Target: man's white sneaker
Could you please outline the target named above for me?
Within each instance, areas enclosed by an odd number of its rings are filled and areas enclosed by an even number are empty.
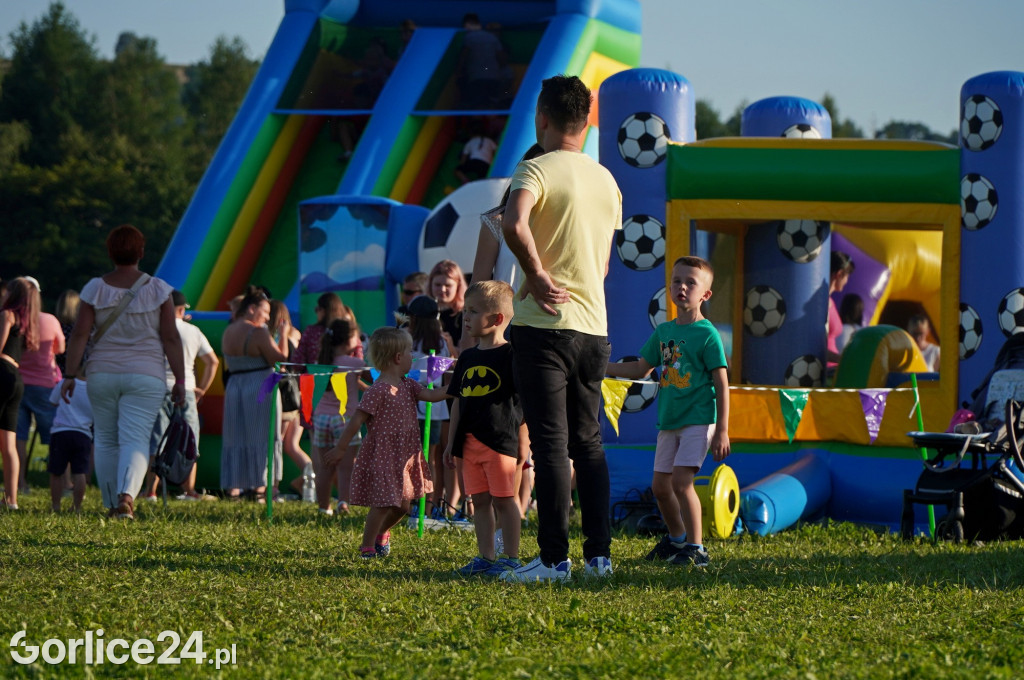
[[[589,559],[584,568],[584,576],[607,577],[613,575],[613,570],[610,558],[602,556]]]
[[[567,559],[551,566],[545,565],[539,556],[532,561],[514,570],[505,572],[500,575],[499,579],[508,582],[518,582],[527,583],[540,582],[567,581],[571,576],[571,560]]]

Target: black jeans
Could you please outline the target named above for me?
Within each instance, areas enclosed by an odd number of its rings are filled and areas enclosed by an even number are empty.
[[[610,354],[608,338],[573,331],[514,326],[512,330],[515,378],[529,432],[535,472],[535,485],[539,520],[538,541],[541,560],[551,566],[568,558],[568,530],[571,495],[570,458],[575,469],[584,538],[583,553],[586,560],[599,556],[610,556],[609,478],[598,418],[601,402],[601,384]]]

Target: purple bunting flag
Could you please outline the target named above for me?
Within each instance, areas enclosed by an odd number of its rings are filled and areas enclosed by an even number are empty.
[[[273,391],[278,382],[282,379],[282,375],[278,373],[271,373],[263,382],[260,387],[257,397],[258,403],[262,403]]]
[[[860,389],[859,393],[865,420],[871,443],[874,443],[878,435],[885,409],[888,391],[884,389]]]

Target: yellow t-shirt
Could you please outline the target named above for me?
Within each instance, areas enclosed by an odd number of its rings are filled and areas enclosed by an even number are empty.
[[[549,315],[539,308],[531,295],[522,300],[516,295],[513,324],[538,328],[573,330],[597,336],[607,336],[607,316],[604,291],[604,276],[614,230],[622,228],[622,203],[621,194],[610,172],[586,154],[569,151],[554,151],[519,164],[511,181],[511,190],[528,190],[537,199],[529,218],[530,229],[542,264],[555,283],[569,291],[570,302],[555,306],[559,316]]]

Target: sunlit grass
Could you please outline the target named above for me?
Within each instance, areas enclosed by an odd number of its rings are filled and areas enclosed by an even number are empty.
[[[669,677],[726,673],[728,677],[1018,677],[1024,667],[1024,545],[1020,542],[967,546],[904,543],[896,536],[849,525],[809,526],[768,538],[744,537],[709,543],[712,565],[703,571],[643,561],[654,539],[620,534],[613,543],[614,577],[589,581],[578,570],[569,584],[526,586],[462,579],[452,572],[476,552],[472,532],[434,532],[421,539],[406,529],[396,530],[391,558],[364,563],[357,557],[362,517],[322,519],[308,504],[276,504],[274,522],[267,524],[264,507],[249,502],[141,504],[135,523],[102,519],[98,493],[91,488],[83,515],[51,515],[45,489],[21,497],[21,512],[0,514],[0,578],[4,584],[2,640],[24,629],[30,642],[84,636],[86,630],[104,629],[106,638],[153,638],[168,629],[185,640],[193,630],[204,630],[205,653],[236,644],[237,666],[219,672],[236,677],[303,678]],[[123,666],[99,665],[90,671],[100,677],[186,676],[217,677],[211,665],[141,666],[130,661]],[[3,677],[82,676],[83,667],[13,664],[8,653],[0,663]],[[536,533],[525,530],[524,557],[532,557]],[[574,529],[572,559],[580,567],[579,536]]]

